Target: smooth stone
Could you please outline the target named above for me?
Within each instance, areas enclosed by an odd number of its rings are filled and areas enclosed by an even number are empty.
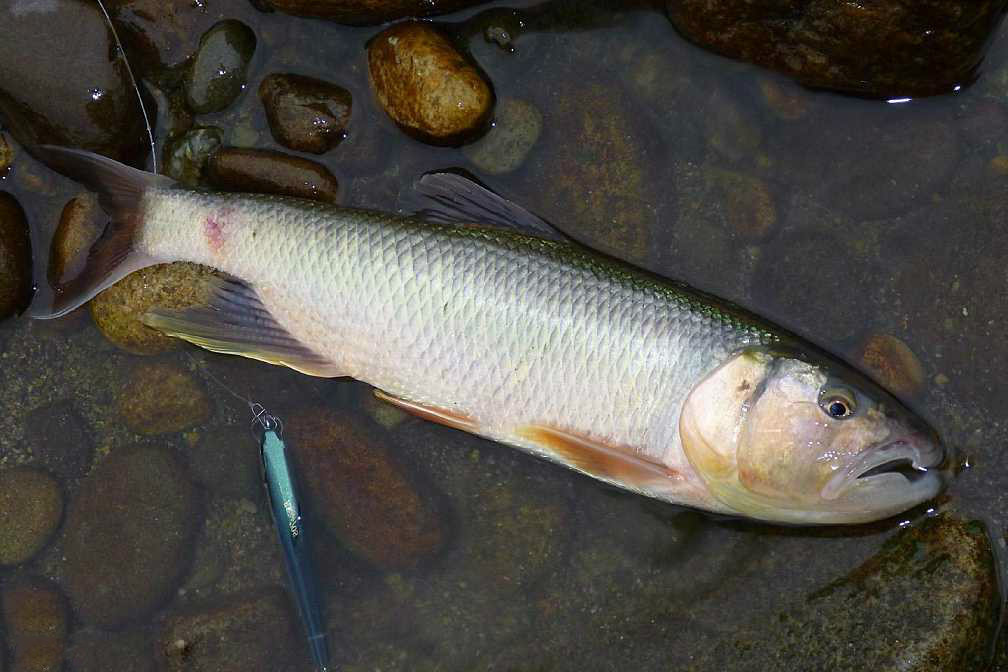
[[[25,419],[25,442],[31,453],[32,464],[44,468],[65,480],[80,478],[90,469],[94,456],[94,443],[90,427],[70,400],[62,400],[37,407],[28,413]]]
[[[188,105],[196,114],[204,114],[223,110],[233,103],[243,91],[246,84],[248,67],[256,49],[256,38],[252,29],[237,20],[227,19],[216,24],[202,36],[198,49],[184,81]]]
[[[260,459],[257,450],[251,450],[247,439],[248,431],[245,425],[213,427],[200,432],[195,445],[186,451],[191,471],[198,482],[216,493],[230,497],[256,499],[262,487]]]
[[[65,576],[64,587],[79,618],[86,623],[113,628],[137,621],[168,600],[187,569],[192,551],[192,543],[199,521],[198,498],[185,470],[172,453],[160,447],[117,448],[84,479],[68,510],[64,535]]]
[[[177,349],[182,344],[179,339],[167,336],[143,324],[142,317],[153,308],[176,310],[206,305],[209,299],[207,282],[217,276],[214,270],[185,261],[144,268],[128,276],[96,296],[89,304],[96,324],[106,339],[121,349],[132,354],[151,355]]]
[[[482,172],[495,175],[511,172],[518,169],[523,163],[542,132],[543,116],[536,107],[527,101],[511,98],[503,98],[498,102],[492,127],[483,138],[463,148],[463,153]]]
[[[4,19],[0,24],[0,117],[13,137],[26,149],[38,143],[84,148],[120,160],[128,160],[139,155],[146,143],[146,131],[136,94],[122,61],[116,57],[117,51],[106,21],[97,4],[78,0],[49,0],[42,2],[18,2],[4,12]]]
[[[4,133],[0,133],[0,177],[3,177],[6,172],[11,166],[14,160],[14,152],[9,143]]]
[[[205,169],[210,156],[224,144],[224,133],[217,127],[197,127],[169,140],[164,149],[164,169],[166,174],[185,185],[194,188],[203,184]]]
[[[989,38],[999,22],[1006,3],[1002,0],[918,0],[911,5],[901,0],[880,0],[871,3],[777,0],[668,0],[667,7],[672,24],[689,40],[721,54],[771,68],[794,77],[805,85],[885,98],[950,94],[959,86],[973,83]]]
[[[486,0],[254,0],[257,5],[266,10],[274,10],[290,14],[327,19],[346,24],[355,25],[381,24],[405,17],[420,17],[446,13],[480,4]]]
[[[31,559],[47,544],[58,526],[63,512],[63,494],[59,483],[45,471],[30,467],[17,467],[0,471],[0,510],[3,514],[0,518],[0,566],[21,564]]]
[[[747,242],[758,242],[766,239],[775,231],[778,221],[775,200],[769,186],[764,180],[743,173],[716,169],[708,169],[707,174],[711,189],[710,197],[723,208],[728,230],[736,237]]]
[[[269,193],[334,203],[339,202],[338,181],[325,166],[313,161],[271,150],[227,147],[219,150],[211,156],[207,166],[206,174],[211,187],[227,191]]]
[[[117,403],[119,416],[128,428],[135,432],[146,435],[154,435],[178,432],[203,423],[213,415],[213,403],[202,384],[186,370],[171,363],[154,362],[139,364],[132,372],[130,378],[121,391]]]
[[[352,110],[352,97],[349,91],[337,85],[321,80],[294,74],[271,74],[261,81],[259,93],[273,137],[280,144],[292,150],[320,154],[327,152],[340,143],[345,136]]]
[[[873,378],[889,391],[897,395],[908,397],[914,396],[922,390],[925,379],[924,369],[919,360],[906,343],[896,337],[886,334],[873,334],[863,345],[859,359],[862,368],[871,374]]]
[[[293,412],[285,424],[289,448],[300,466],[307,494],[324,523],[341,542],[361,558],[385,570],[406,568],[435,555],[443,548],[446,535],[441,519],[428,494],[420,490],[387,448],[387,436],[379,427],[322,407]]]
[[[12,672],[59,672],[62,668],[69,622],[66,599],[55,584],[41,579],[17,579],[13,583],[5,585],[0,593],[3,619],[13,660]]]
[[[64,207],[50,245],[49,265],[47,269],[47,277],[51,286],[58,287],[60,281],[75,278],[83,269],[87,254],[93,244],[102,234],[107,217],[99,207],[97,198],[94,194],[85,192],[70,199]]]
[[[472,62],[460,53],[444,34],[430,24],[407,22],[392,26],[375,36],[368,44],[368,70],[372,89],[380,105],[394,122],[408,134],[427,143],[439,145],[457,145],[473,139],[485,131],[494,108],[494,93],[491,85]]]
[[[9,193],[0,191],[0,321],[22,311],[28,306],[33,292],[32,283],[32,253],[29,228],[24,211],[16,199]]]
[[[252,670],[277,670],[281,664],[296,660],[295,625],[287,596],[277,588],[271,590],[240,594],[223,603],[219,599],[210,604],[195,606],[168,618],[161,629],[156,649],[161,668],[168,672],[248,672]],[[302,641],[304,651],[301,655],[307,656],[307,647]]]

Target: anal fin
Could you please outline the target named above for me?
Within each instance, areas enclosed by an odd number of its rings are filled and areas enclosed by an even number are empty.
[[[264,305],[254,289],[237,280],[214,280],[212,284],[212,299],[208,307],[174,311],[154,309],[143,316],[143,323],[168,335],[177,337],[213,352],[237,355],[291,368],[307,375],[323,377],[339,377],[345,375],[337,366],[296,339],[278,322]]]
[[[478,426],[472,418],[456,412],[431,406],[427,406],[391,395],[376,388],[374,394],[376,398],[391,404],[407,412],[423,419],[472,433],[478,433]]]
[[[518,434],[561,462],[591,476],[638,491],[653,491],[682,480],[682,476],[675,470],[637,455],[631,449],[610,445],[592,438],[580,436],[564,430],[540,425],[533,425],[520,428]]]

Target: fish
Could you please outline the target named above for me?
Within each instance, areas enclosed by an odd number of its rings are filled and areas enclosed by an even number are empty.
[[[413,214],[356,209],[272,195],[200,192],[86,151],[46,146],[33,149],[46,164],[95,192],[110,221],[76,277],[63,279],[31,309],[36,318],[54,318],[69,312],[130,273],[155,264],[186,260],[215,268],[226,277],[213,283],[210,305],[181,311],[153,309],[142,319],[149,326],[209,350],[282,365],[312,376],[353,378],[372,385],[378,397],[420,417],[508,445],[641,495],[718,514],[792,525],[855,524],[888,518],[936,497],[953,477],[953,453],[926,422],[853,366],[751,312],[674,280],[657,276],[579,244],[536,215],[478,183],[451,172],[429,173],[415,185],[426,207]]]

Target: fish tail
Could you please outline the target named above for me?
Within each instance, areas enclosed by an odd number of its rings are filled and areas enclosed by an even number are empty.
[[[51,168],[78,182],[97,194],[99,204],[109,219],[103,233],[90,248],[79,252],[80,259],[67,260],[66,268],[83,268],[74,278],[59,278],[51,289],[40,281],[40,292],[33,303],[31,314],[36,319],[50,319],[64,315],[84,304],[100,292],[133,272],[161,261],[135,248],[142,231],[144,219],[144,194],[153,187],[163,188],[175,184],[170,178],[138,170],[103,156],[82,150],[43,145],[32,147],[32,153]]]

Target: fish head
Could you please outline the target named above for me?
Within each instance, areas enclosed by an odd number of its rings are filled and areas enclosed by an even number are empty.
[[[951,458],[934,431],[880,387],[840,362],[770,349],[748,349],[737,354],[700,382],[686,399],[679,418],[680,439],[688,459],[716,500],[738,514],[753,518],[797,524],[834,524],[866,522],[890,517],[936,496],[951,478]]]

